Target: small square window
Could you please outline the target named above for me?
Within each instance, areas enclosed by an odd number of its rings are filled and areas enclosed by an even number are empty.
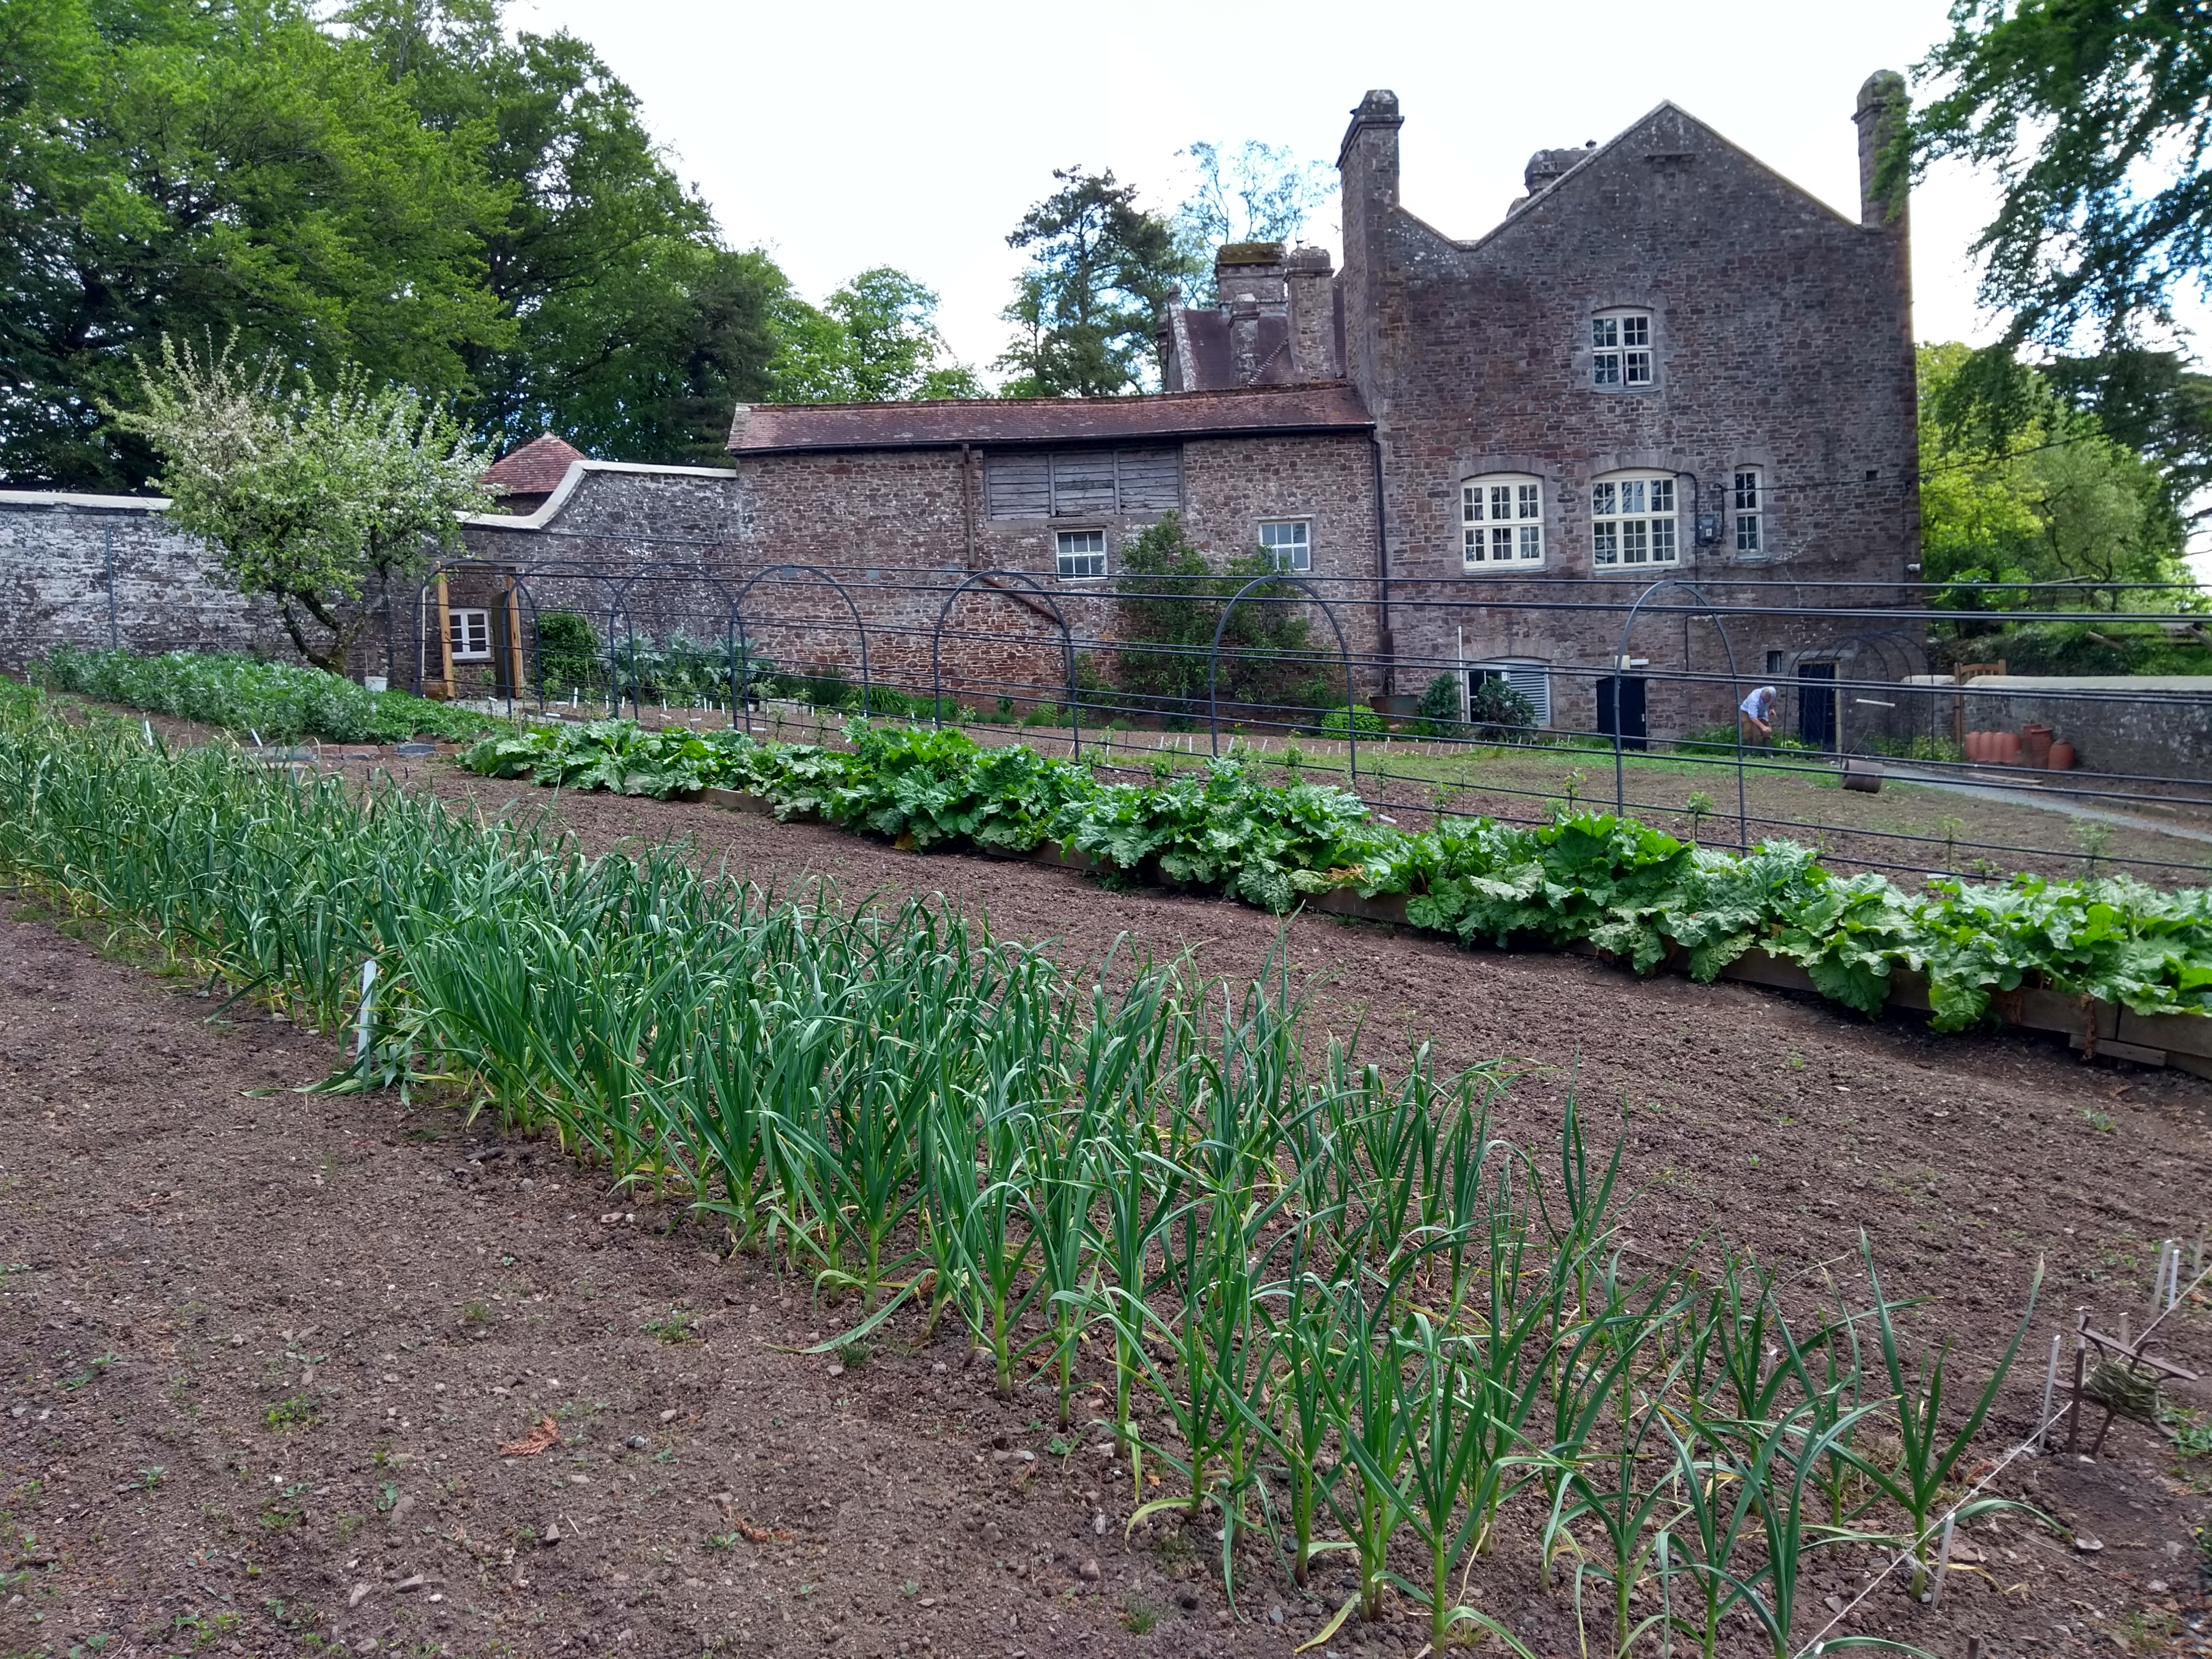
[[[492,655],[490,635],[490,613],[487,609],[456,608],[448,611],[449,637],[452,659],[457,663],[491,660]]]
[[[1096,580],[1106,577],[1105,534],[1104,530],[1061,531],[1056,534],[1056,574],[1061,580]]]
[[[1599,387],[1650,386],[1656,382],[1656,359],[1653,345],[1652,318],[1650,313],[1638,312],[1599,316],[1592,319],[1591,384]]]
[[[1310,521],[1304,520],[1262,521],[1259,527],[1259,542],[1273,569],[1285,573],[1304,573],[1311,569]]]

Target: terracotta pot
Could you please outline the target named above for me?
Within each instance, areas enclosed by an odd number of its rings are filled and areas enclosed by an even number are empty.
[[[2054,729],[2046,725],[2030,723],[2021,728],[2021,736],[2027,764],[2037,769],[2044,769],[2049,767]]]
[[[2053,743],[2050,749],[2048,763],[2051,769],[2069,770],[2075,766],[2076,757],[2075,747],[2069,742],[2061,740]]]
[[[1968,731],[1965,736],[1965,749],[1967,760],[1971,763],[1978,763],[1981,761],[1984,734],[1978,731]]]
[[[2000,764],[2015,766],[2021,764],[2024,757],[2024,747],[2019,732],[2007,731],[1993,734],[1997,740],[1996,758]]]

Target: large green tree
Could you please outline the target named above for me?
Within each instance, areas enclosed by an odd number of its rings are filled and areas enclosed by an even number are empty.
[[[2160,471],[2134,448],[2105,434],[2095,417],[2073,407],[2033,371],[2023,370],[2010,399],[2019,416],[2001,428],[1945,421],[1960,377],[1975,362],[1970,347],[1949,343],[1921,348],[1923,566],[1925,580],[1951,584],[1990,581],[2104,584],[2183,580],[2184,527]],[[1969,590],[1952,596],[1963,607],[1977,603]],[[2106,595],[2115,610],[2130,603],[2119,595]]]
[[[1912,125],[1920,163],[1954,155],[1994,171],[2004,193],[1998,214],[1975,245],[1984,258],[1984,299],[2011,317],[2011,337],[2059,348],[2136,344],[2138,329],[2166,318],[2176,294],[2191,289],[2212,298],[2212,17],[2201,0],[1957,0],[1951,11],[1952,33],[1920,67],[1940,94],[1923,106]]]
[[[1956,0],[1950,34],[1918,68],[1933,96],[1915,114],[1908,142],[1884,160],[1891,174],[1956,157],[1993,173],[2002,192],[1998,213],[1974,244],[1984,262],[1980,297],[2008,320],[2002,338],[1959,365],[1947,392],[1942,424],[1952,441],[1974,424],[2002,434],[2038,420],[2040,398],[2053,391],[2156,465],[2177,503],[2212,484],[2212,385],[2183,350],[2173,302],[2191,294],[2212,300],[2212,17],[2201,0]]]
[[[936,323],[939,295],[897,270],[882,266],[863,272],[831,294],[823,307],[812,307],[787,289],[771,310],[778,350],[769,368],[770,397],[791,403],[975,398],[985,393],[972,371],[953,361]]]
[[[163,337],[156,365],[139,363],[140,392],[131,410],[111,410],[118,425],[146,443],[161,460],[156,483],[172,496],[167,515],[187,531],[206,538],[239,591],[270,596],[297,649],[316,665],[337,672],[368,617],[359,602],[371,584],[382,587],[422,569],[432,549],[459,546],[459,514],[490,507],[480,475],[490,459],[440,403],[408,386],[374,386],[359,366],[343,363],[327,388],[271,358],[249,369],[227,348],[200,351]]]
[[[788,285],[766,254],[726,248],[706,203],[683,185],[647,130],[638,99],[586,43],[568,33],[504,35],[489,0],[362,0],[340,15],[345,29],[370,50],[428,127],[472,152],[503,205],[483,240],[484,286],[511,329],[470,351],[468,415],[505,447],[552,429],[590,452],[634,460],[691,461],[720,459],[732,403],[767,395],[777,342],[773,313]]]
[[[1054,172],[1060,189],[1031,208],[1008,238],[1009,246],[1028,251],[1031,259],[1003,317],[1016,326],[1017,336],[996,364],[1008,376],[1000,387],[1003,395],[1036,397],[1108,395],[1158,388],[1158,368],[1155,331],[1161,309],[1192,274],[1188,257],[1168,216],[1139,205],[1135,187],[1118,183],[1110,170],[1093,174],[1079,166]]]
[[[1338,191],[1335,170],[1324,162],[1299,160],[1291,147],[1249,139],[1235,147],[1196,141],[1186,148],[1195,175],[1191,193],[1176,211],[1173,225],[1194,298],[1212,303],[1214,256],[1224,244],[1241,242],[1293,242]]]
[[[185,338],[238,332],[242,347],[331,373],[342,359],[357,359],[373,374],[448,392],[467,384],[472,356],[512,340],[514,324],[484,283],[484,238],[501,213],[501,193],[455,137],[428,129],[368,49],[325,33],[299,0],[8,0],[0,8],[0,473],[8,482],[112,489],[139,487],[154,463],[145,444],[118,431],[100,410],[135,391],[134,355],[150,350],[164,331]]]

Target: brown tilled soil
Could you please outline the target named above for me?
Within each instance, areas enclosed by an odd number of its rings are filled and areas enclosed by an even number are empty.
[[[718,1254],[714,1232],[606,1186],[546,1142],[507,1139],[447,1106],[294,1091],[331,1069],[333,1041],[198,995],[18,907],[0,933],[0,1653],[296,1653],[325,1643],[432,1654],[1287,1654],[1343,1594],[1334,1570],[1309,1601],[1255,1544],[1241,1564],[1240,1619],[1226,1606],[1211,1529],[1160,1523],[1124,1541],[1132,1496],[1084,1431],[1060,1454],[1045,1395],[1000,1401],[949,1326],[927,1342],[902,1313],[857,1370],[790,1352],[840,1328],[794,1279]],[[1370,925],[1305,917],[1283,934],[1293,961],[1318,981],[1314,1019],[1385,1057],[1427,1036],[1454,1064],[1510,1054],[1523,1067],[1499,1127],[1542,1147],[1571,1086],[1601,1143],[1626,1135],[1633,1248],[1656,1260],[1718,1235],[1790,1271],[1796,1295],[1824,1265],[1862,1297],[1856,1235],[1867,1229],[1916,1340],[1956,1339],[1954,1393],[1977,1387],[2016,1317],[2039,1256],[2049,1268],[2033,1334],[1984,1443],[2002,1454],[2033,1419],[2049,1338],[2086,1304],[2103,1327],[2142,1318],[2157,1240],[2200,1237],[2212,1217],[2212,1085],[2076,1059],[2015,1034],[1940,1037],[1741,986],[1638,980],[1577,957],[1474,954]],[[1911,1606],[1893,1573],[1847,1614],[1844,1632],[1893,1634],[1942,1655],[2154,1650],[2202,1641],[2208,1562],[2197,1546],[2212,1458],[2183,1459],[2153,1430],[2123,1419],[2098,1455],[2020,1458],[1996,1478],[2059,1518],[2055,1534],[2012,1516],[1961,1533],[1943,1607]],[[830,875],[849,900],[925,890],[988,911],[994,929],[1091,957],[1127,933],[1163,955],[1194,946],[1209,972],[1249,975],[1278,940],[1272,919],[1224,902],[1105,888],[1032,865],[912,855],[829,830],[595,795],[560,799],[558,816],[592,850],[689,836],[702,861],[785,888]],[[1570,1597],[1538,1585],[1526,1507],[1468,1589],[1546,1658],[1577,1653]],[[410,781],[487,811],[545,810],[553,795],[416,763]],[[1814,1568],[1798,1624],[1801,1641],[1863,1588],[1875,1557],[1841,1552]],[[2167,1322],[2178,1364],[2212,1367],[2212,1302],[2200,1297]],[[1378,1630],[1340,1632],[1331,1648],[1413,1655],[1423,1632],[1396,1608]],[[506,1455],[549,1418],[558,1437],[533,1455]]]

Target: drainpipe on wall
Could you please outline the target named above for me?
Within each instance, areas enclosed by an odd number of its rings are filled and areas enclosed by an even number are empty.
[[[119,640],[116,599],[112,526],[112,522],[103,526],[106,563],[107,606],[110,627],[110,646],[112,650],[119,647]]]
[[[975,530],[971,482],[971,448],[964,442],[961,447],[961,470],[965,547],[965,568],[971,573],[975,569]]]
[[[1383,658],[1382,695],[1387,697],[1395,694],[1395,646],[1389,611],[1389,566],[1382,447],[1378,436],[1370,434],[1377,552],[1379,637]]]

